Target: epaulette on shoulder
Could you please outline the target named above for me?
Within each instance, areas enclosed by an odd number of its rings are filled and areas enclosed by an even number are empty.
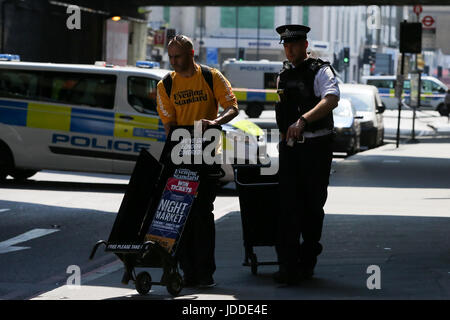
[[[283,69],[288,69],[286,70],[292,69],[292,65],[288,60],[284,60],[283,63]]]
[[[325,66],[331,65],[330,64],[330,62],[322,60],[323,59],[317,58],[313,58],[311,62],[309,68],[315,73],[320,69]]]

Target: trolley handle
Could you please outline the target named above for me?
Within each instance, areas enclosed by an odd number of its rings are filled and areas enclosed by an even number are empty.
[[[224,177],[225,175],[224,169],[220,168],[218,173],[208,174],[207,177],[210,178],[217,178],[219,179]]]
[[[103,244],[106,246],[107,244],[108,243],[104,240],[99,240],[95,245],[93,248],[89,257],[89,260],[92,260],[93,259],[96,252],[99,246]]]
[[[258,183],[245,183],[241,182],[238,180],[236,172],[238,170],[235,170],[235,183],[240,186],[273,186],[278,185],[278,182],[274,182]]]

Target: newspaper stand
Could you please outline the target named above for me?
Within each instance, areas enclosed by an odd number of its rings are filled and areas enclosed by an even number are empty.
[[[186,164],[174,165],[171,158],[172,149],[179,143],[186,143],[181,139],[177,141],[170,141],[174,129],[179,128],[186,129],[192,137],[187,143],[192,149],[199,147],[194,145],[193,132],[194,126],[173,127],[169,134],[159,162],[145,150],[141,151],[138,158],[108,240],[101,240],[96,243],[91,252],[90,259],[94,257],[97,248],[102,244],[106,246],[105,251],[114,253],[123,262],[125,271],[122,280],[122,284],[128,284],[131,279],[134,283],[137,291],[142,295],[148,294],[152,285],[159,285],[166,286],[168,292],[175,297],[182,291],[182,278],[179,272],[176,250],[191,209],[194,205],[198,187],[201,180],[213,175],[220,176],[219,172],[212,172],[211,167],[200,164]],[[147,271],[140,272],[136,277],[135,270],[137,268],[163,268],[163,274],[159,282],[154,282]],[[175,206],[178,210],[176,214],[172,212]],[[206,144],[201,142],[201,151]],[[167,209],[172,202],[171,210]]]
[[[253,248],[257,246],[275,246],[278,229],[277,214],[279,210],[279,190],[278,175],[261,175],[261,166],[249,165],[247,166],[235,166],[235,182],[239,197],[245,255],[243,266],[250,266],[252,274],[256,275],[258,266],[263,265],[277,265],[278,261],[259,262]]]

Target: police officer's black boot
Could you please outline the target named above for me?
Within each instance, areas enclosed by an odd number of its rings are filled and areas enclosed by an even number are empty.
[[[317,256],[321,253],[323,248],[321,244],[317,242],[303,242],[300,247],[299,275],[300,280],[307,280],[312,278],[314,274],[314,269],[317,263]]]

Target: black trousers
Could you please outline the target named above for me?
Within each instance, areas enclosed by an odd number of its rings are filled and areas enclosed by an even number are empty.
[[[295,272],[300,268],[314,269],[317,261],[317,257],[322,251],[321,239],[324,215],[323,209],[328,195],[327,190],[332,160],[332,135],[320,139],[318,143],[311,143],[297,144],[293,147],[287,146],[285,142],[280,142],[279,153],[280,200],[281,206],[278,222],[278,237],[276,248],[281,271]]]
[[[183,232],[177,252],[177,256],[185,277],[196,280],[212,276],[216,269],[215,260],[215,225],[213,212],[217,189],[217,179],[206,178],[201,180],[197,197],[190,213]]]

